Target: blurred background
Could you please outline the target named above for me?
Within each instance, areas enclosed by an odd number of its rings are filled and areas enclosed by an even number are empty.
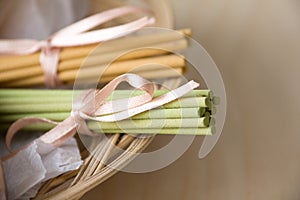
[[[209,156],[202,160],[198,160],[198,152],[203,138],[197,138],[189,149],[181,158],[171,165],[161,170],[145,174],[137,174],[119,173],[84,196],[84,199],[150,199],[168,199],[172,200],[191,199],[200,199],[211,200],[228,199],[232,200],[249,199],[296,200],[300,199],[300,105],[300,94],[299,90],[300,80],[300,0],[294,0],[197,0],[170,0],[175,17],[175,28],[191,27],[193,31],[193,37],[202,44],[213,58],[222,74],[225,83],[228,100],[227,120],[220,140]],[[154,148],[171,139],[159,135],[149,148]]]

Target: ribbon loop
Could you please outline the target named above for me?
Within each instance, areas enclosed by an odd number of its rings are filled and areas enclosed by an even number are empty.
[[[137,20],[117,26],[90,31],[88,31],[104,23],[128,14],[133,13],[151,14],[150,10],[132,6],[125,6],[105,11],[91,16],[77,22],[59,31],[51,36],[47,40],[41,41],[24,39],[12,40],[0,40],[0,55],[22,55],[31,54],[41,50],[40,60],[45,76],[45,84],[49,87],[54,87],[61,84],[57,72],[59,57],[59,48],[76,46],[85,45],[102,42],[121,37],[139,29],[154,22],[154,18],[150,17],[143,17]]]
[[[144,13],[152,14],[150,10],[141,8],[142,7],[128,6],[122,6],[124,7],[120,7],[104,11],[100,13],[91,16],[77,22],[76,22],[69,26],[57,32],[54,36],[58,36],[75,35],[85,32],[93,28],[112,20],[125,15],[132,13],[141,13],[146,14]]]
[[[21,119],[20,119],[13,123],[9,128],[6,135],[6,145],[8,150],[11,151],[11,142],[16,133],[23,128],[32,124],[43,123],[50,124],[54,124],[54,125],[58,124],[57,122],[44,118],[36,118],[30,117],[26,117]]]
[[[127,23],[113,27],[97,30],[86,32],[104,23],[127,14],[134,13],[151,14],[151,11],[143,8],[131,6],[124,6],[122,7],[116,8],[96,14],[74,23],[75,24],[70,25],[55,33],[47,39],[42,41],[27,39],[4,40],[0,40],[0,55],[25,55],[34,53],[38,51],[47,46],[54,47],[59,47],[59,48],[71,46],[75,46],[101,42],[126,35],[154,22],[155,21],[153,17],[143,17],[137,20]]]

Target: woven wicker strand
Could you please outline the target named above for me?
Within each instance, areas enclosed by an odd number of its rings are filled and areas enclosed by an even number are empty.
[[[135,158],[136,154],[142,151],[149,145],[153,138],[152,136],[148,138],[135,138],[124,152],[116,159],[112,161],[109,165],[104,167],[98,172],[82,181],[77,182],[76,184],[70,187],[69,186],[71,183],[72,179],[66,181],[61,185],[55,188],[48,193],[41,195],[37,195],[36,199],[77,199],[81,198],[84,194],[106,180],[119,171],[114,169],[123,167]],[[95,159],[93,156],[93,160]]]

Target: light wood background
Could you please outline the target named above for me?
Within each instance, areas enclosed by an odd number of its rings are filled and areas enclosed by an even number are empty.
[[[194,32],[194,36],[209,52],[219,67],[225,82],[228,98],[228,106],[227,121],[222,135],[217,145],[211,154],[203,160],[197,159],[201,138],[198,138],[184,156],[170,166],[155,172],[144,174],[135,174],[119,173],[87,194],[83,199],[91,199],[132,200],[139,199],[150,200],[154,199],[177,200],[185,199],[189,200],[200,199],[211,200],[228,199],[232,200],[249,199],[296,200],[300,199],[300,73],[300,0],[184,0],[171,0],[176,16],[176,28],[191,27]],[[169,139],[160,135],[153,143],[152,148]]]

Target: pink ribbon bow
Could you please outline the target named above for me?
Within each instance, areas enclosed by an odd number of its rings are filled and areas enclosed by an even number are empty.
[[[143,17],[137,20],[125,24],[93,31],[87,31],[104,23],[124,15],[132,13],[142,13],[149,14],[151,11],[142,8],[130,6],[126,6],[105,11],[91,16],[77,22],[59,31],[48,38],[48,39],[40,41],[27,39],[7,40],[0,40],[0,55],[20,55],[31,54],[38,51],[41,51],[40,58],[40,62],[45,75],[45,84],[49,87],[54,87],[60,83],[57,73],[57,67],[59,59],[59,49],[65,47],[79,46],[102,42],[124,36],[154,22],[154,18],[150,17]]]

